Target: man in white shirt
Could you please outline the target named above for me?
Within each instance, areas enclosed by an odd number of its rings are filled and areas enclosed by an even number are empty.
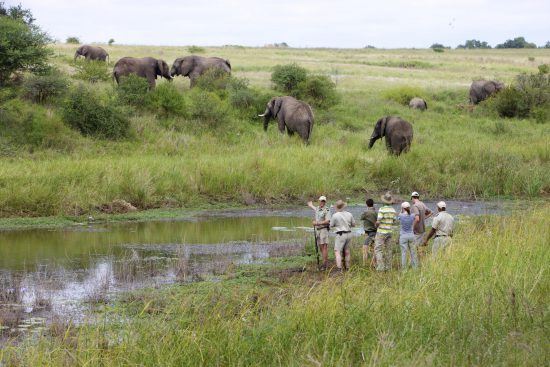
[[[437,256],[440,251],[444,251],[447,247],[453,234],[454,226],[454,219],[451,215],[446,212],[446,204],[444,201],[440,201],[437,205],[438,212],[437,216],[433,219],[432,223],[432,227],[428,237],[424,240],[423,244],[427,245],[428,241],[435,235],[434,242],[432,248],[432,254],[434,257]]]
[[[335,244],[334,248],[335,252],[336,264],[339,271],[343,271],[345,269],[350,269],[351,259],[350,249],[352,237],[351,228],[355,226],[355,221],[352,214],[344,210],[346,203],[341,200],[338,200],[335,205],[336,209],[336,213],[331,218],[330,223],[330,227],[336,233]],[[342,258],[345,260],[345,268],[343,267]]]

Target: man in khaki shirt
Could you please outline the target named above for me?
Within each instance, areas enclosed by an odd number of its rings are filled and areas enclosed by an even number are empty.
[[[341,200],[338,200],[335,205],[336,209],[336,213],[330,218],[330,228],[333,229],[336,234],[334,247],[336,263],[339,272],[345,269],[349,270],[351,263],[350,247],[353,236],[350,229],[356,224],[352,214],[344,210],[346,203]]]
[[[315,207],[311,201],[306,204],[313,210],[315,214],[315,218],[312,224],[316,230],[316,234],[317,242],[319,246],[322,256],[323,260],[323,265],[321,266],[321,270],[325,270],[328,265],[328,253],[329,231],[329,226],[331,217],[330,210],[326,204],[327,199],[324,195],[319,197],[319,206]]]
[[[433,220],[432,224],[432,228],[427,238],[424,240],[423,245],[427,245],[428,241],[435,235],[435,237],[432,249],[432,255],[437,256],[440,251],[444,251],[448,246],[452,237],[454,228],[454,219],[451,215],[446,212],[446,204],[443,200],[436,204],[438,209],[438,214]]]

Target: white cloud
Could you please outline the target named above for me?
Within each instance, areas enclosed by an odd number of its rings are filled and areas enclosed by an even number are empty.
[[[205,2],[183,0],[179,1],[101,0],[23,0],[23,6],[31,9],[39,24],[54,37],[62,40],[71,35],[79,36],[85,42],[105,42],[112,37],[119,43],[137,44],[182,45],[194,44],[207,45],[239,44],[256,46],[275,42],[286,42],[293,46],[338,47],[362,47],[368,44],[384,47],[427,47],[434,42],[455,46],[467,39],[475,38],[495,44],[516,36],[525,36],[528,41],[543,44],[550,39],[550,1],[534,0],[519,1],[469,0],[456,1],[442,0],[398,1],[320,0],[281,0],[277,1],[229,0],[212,0]],[[7,0],[8,5],[20,2]]]

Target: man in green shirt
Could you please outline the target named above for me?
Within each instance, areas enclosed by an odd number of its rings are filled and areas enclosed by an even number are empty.
[[[366,237],[363,247],[363,265],[366,265],[368,262],[368,258],[369,252],[373,252],[372,249],[374,242],[376,234],[376,227],[377,215],[376,210],[374,207],[374,200],[370,198],[366,200],[367,210],[361,215],[361,219],[364,224],[364,229]],[[374,259],[374,255],[372,255],[373,261]]]
[[[328,263],[328,253],[329,231],[329,226],[331,217],[330,210],[326,205],[327,200],[325,196],[319,196],[319,206],[315,207],[310,200],[307,204],[314,212],[315,218],[312,224],[315,227],[316,231],[317,242],[322,255],[323,260],[323,264],[321,270],[327,269]]]
[[[383,271],[390,270],[392,265],[392,237],[393,225],[395,221],[396,213],[395,209],[392,207],[393,199],[390,193],[388,192],[382,196],[381,199],[384,204],[378,211],[376,226],[377,226],[377,232],[375,238],[375,245],[374,249],[376,258],[376,271]]]

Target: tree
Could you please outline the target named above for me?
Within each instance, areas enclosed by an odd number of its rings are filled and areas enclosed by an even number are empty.
[[[69,44],[80,44],[80,41],[78,37],[73,36],[69,36],[68,38],[67,36],[66,43]]]
[[[536,48],[536,46],[534,43],[530,43],[526,41],[524,37],[517,37],[513,39],[514,40],[509,39],[503,43],[496,46],[496,48],[500,49],[515,48]]]
[[[466,40],[464,44],[465,45],[458,45],[457,48],[460,49],[489,49],[492,47],[485,41],[481,41],[474,39],[470,40]]]
[[[34,19],[30,11],[21,7],[20,5],[14,7],[6,8],[2,1],[0,4],[0,86],[5,85],[13,73],[23,71],[40,72],[48,69],[48,58],[52,52],[47,46],[51,40],[50,37],[37,26],[33,24]]]
[[[114,42],[115,44],[115,40],[112,38],[110,38],[108,42],[108,44],[111,46]]]
[[[550,41],[547,41],[544,47],[545,48],[550,48]]]
[[[449,47],[442,45],[444,44],[437,43],[435,43],[431,45],[430,48],[435,49],[442,49],[449,48]]]

